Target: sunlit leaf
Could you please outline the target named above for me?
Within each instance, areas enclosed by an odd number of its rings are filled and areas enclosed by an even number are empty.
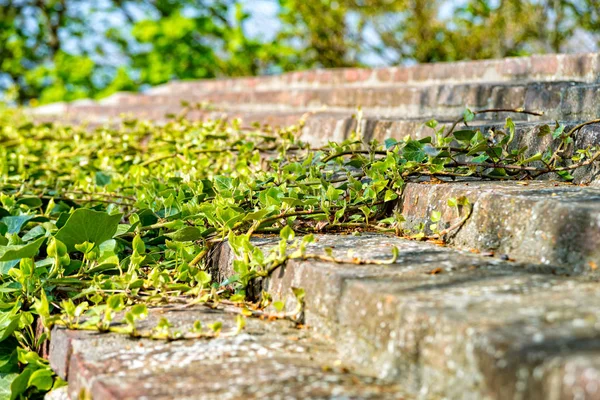
[[[70,251],[73,251],[75,245],[87,241],[92,243],[99,244],[112,238],[117,231],[118,225],[122,215],[118,214],[111,215],[105,212],[101,212],[88,209],[76,209],[69,218],[66,223],[58,232],[55,237],[65,244]]]

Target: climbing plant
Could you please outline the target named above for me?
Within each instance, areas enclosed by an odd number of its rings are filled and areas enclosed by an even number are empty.
[[[306,249],[316,233],[377,231],[418,240],[444,241],[470,216],[469,199],[450,199],[460,212],[456,220],[443,223],[435,211],[428,226],[408,228],[395,207],[407,182],[424,180],[479,179],[527,180],[550,174],[570,182],[573,170],[590,164],[600,157],[599,147],[573,150],[573,138],[584,123],[567,130],[561,125],[541,127],[539,135],[552,135],[554,145],[545,153],[531,154],[515,140],[515,125],[509,117],[504,127],[488,132],[467,126],[477,115],[490,112],[533,113],[525,110],[468,110],[453,124],[425,123],[431,134],[418,140],[409,137],[364,143],[359,129],[345,141],[314,149],[299,139],[302,123],[283,129],[244,125],[241,121],[188,121],[184,111],[164,125],[135,120],[95,128],[31,122],[19,110],[3,110],[0,114],[0,391],[6,398],[38,398],[52,388],[62,385],[42,356],[52,325],[158,339],[180,340],[236,333],[222,332],[219,322],[204,328],[199,320],[187,330],[176,330],[164,319],[151,331],[137,330],[137,322],[146,317],[150,306],[172,302],[228,306],[238,314],[238,330],[243,328],[245,317],[265,315],[295,319],[299,309],[284,313],[284,306],[266,294],[253,298],[247,289],[255,281],[267,276],[291,258],[316,258],[336,262],[369,263],[392,263],[396,254],[392,250],[389,260],[337,259],[330,254],[309,254]],[[210,251],[226,239],[234,252],[234,275],[221,283],[211,275]],[[254,245],[251,237],[257,234],[278,234],[280,243],[269,251]],[[301,306],[304,293],[299,287],[295,292]]]

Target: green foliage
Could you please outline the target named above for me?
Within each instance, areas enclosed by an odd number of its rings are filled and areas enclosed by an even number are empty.
[[[289,61],[282,65],[284,70],[291,70],[300,67],[311,67],[316,66],[328,68],[353,66],[358,64],[357,60],[351,60],[351,51],[357,49],[358,43],[353,42],[349,35],[350,31],[346,18],[350,9],[346,1],[319,0],[315,1],[289,0],[279,0],[282,10],[280,14],[284,27],[279,36],[279,41],[298,40],[302,41],[302,45],[298,47],[297,51]]]
[[[239,305],[242,315],[264,315],[292,319],[299,314],[306,293],[300,288],[293,289],[299,308],[286,312],[286,304],[264,293],[260,299],[248,298],[247,289],[254,279],[267,276],[292,258],[312,258],[337,262],[393,264],[398,254],[395,248],[390,260],[335,259],[332,253],[322,255],[306,253],[315,233],[379,231],[415,239],[440,239],[466,221],[471,206],[467,198],[451,199],[448,204],[456,209],[457,221],[448,227],[437,209],[431,213],[431,224],[409,232],[403,224],[404,218],[393,211],[406,183],[434,176],[437,180],[470,177],[497,179],[531,179],[550,172],[565,180],[572,179],[571,172],[600,158],[598,148],[579,149],[571,160],[562,151],[570,146],[579,127],[567,131],[561,126],[541,129],[539,134],[553,134],[555,151],[533,155],[514,145],[515,126],[507,119],[506,131],[453,130],[459,122],[474,118],[478,111],[468,111],[450,129],[430,120],[431,136],[418,140],[407,138],[366,144],[352,139],[314,151],[297,139],[300,125],[273,132],[241,128],[238,121],[193,122],[180,118],[159,126],[145,121],[126,121],[120,126],[91,129],[24,122],[23,116],[13,110],[0,115],[0,145],[0,165],[0,391],[14,398],[38,398],[50,388],[62,384],[39,355],[52,325],[158,339],[177,340],[233,334],[245,326],[241,315],[233,332],[225,331],[220,321],[203,328],[199,322],[186,331],[161,320],[151,331],[138,329],[138,323],[147,317],[150,306],[173,302]],[[209,248],[226,239],[234,252],[233,276],[220,283],[207,271]],[[279,235],[279,244],[267,253],[249,239],[258,233]],[[277,314],[270,315],[263,309],[272,305]],[[39,322],[45,330],[35,329]]]
[[[69,251],[73,251],[76,245],[84,242],[88,242],[98,245],[112,238],[117,231],[118,226],[123,214],[116,213],[111,215],[105,212],[91,210],[89,209],[76,209],[68,218],[66,222],[55,235],[55,238],[63,243]]]
[[[374,63],[392,65],[413,61],[424,62],[490,58],[538,53],[574,50],[572,40],[576,34],[591,33],[591,39],[597,42],[600,29],[600,10],[596,0],[509,0],[505,1],[471,0],[457,3],[449,0],[273,0],[279,7],[277,20],[266,21],[275,32],[276,40],[249,37],[244,28],[250,23],[249,13],[254,11],[254,3],[237,0],[180,0],[176,1],[106,0],[94,7],[83,7],[81,0],[19,0],[0,3],[0,91],[19,102],[35,104],[92,97],[101,98],[118,91],[132,91],[171,80],[250,75],[319,67],[346,67]],[[99,19],[107,23],[103,29],[96,29]]]
[[[0,3],[0,92],[5,91],[18,102],[44,103],[93,97],[101,98],[118,91],[131,91],[147,85],[156,85],[174,79],[193,79],[220,76],[253,75],[269,70],[286,52],[283,46],[249,38],[244,32],[242,26],[248,15],[237,0],[212,1],[206,0],[155,1],[135,0],[109,0],[96,7],[83,7],[79,0],[44,0],[37,2],[29,1]],[[100,31],[94,27],[99,19],[111,21],[126,21],[106,26]]]
[[[447,0],[367,0],[363,1],[347,0],[278,0],[282,8],[280,19],[284,23],[278,39],[301,44],[292,58],[293,62],[300,66],[342,67],[360,64],[363,59],[376,57],[380,63],[392,65],[410,60],[421,62],[427,62],[493,58],[568,50],[569,42],[578,30],[595,33],[594,40],[599,41],[597,34],[600,30],[600,14],[596,0],[573,1],[569,0],[558,0],[533,1],[513,0],[503,1],[471,0],[464,2],[455,2]],[[283,70],[295,69],[294,65],[283,64]]]

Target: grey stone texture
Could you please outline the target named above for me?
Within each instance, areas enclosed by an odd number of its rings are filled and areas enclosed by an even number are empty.
[[[407,220],[406,228],[422,223],[429,225],[432,210],[442,212],[442,221],[439,226],[443,229],[456,223],[465,211],[448,206],[448,199],[466,197],[473,206],[471,215],[460,228],[448,235],[449,243],[460,248],[496,252],[521,261],[565,267],[573,274],[595,272],[595,265],[600,265],[600,190],[594,187],[581,187],[576,185],[551,182],[496,182],[465,181],[430,185],[414,183],[407,186],[397,208]]]
[[[192,328],[194,320],[200,320],[207,330],[209,324],[218,321],[224,323],[220,338],[175,341],[132,339],[125,335],[77,331],[55,328],[52,333],[51,365],[61,377],[68,380],[68,393],[71,399],[83,398],[87,395],[96,400],[121,399],[346,399],[412,399],[394,383],[381,381],[374,377],[353,373],[338,357],[332,345],[305,328],[297,327],[292,322],[248,319],[246,328],[238,335],[229,335],[236,327],[234,314],[201,306],[185,309],[178,305],[159,309],[151,309],[149,319],[139,324],[141,331],[151,329],[161,317],[167,318],[174,328],[184,331]]]
[[[359,366],[360,371],[400,384],[421,398],[480,399],[543,399],[600,398],[600,296],[597,280],[590,277],[569,277],[565,269],[535,264],[514,262],[426,243],[407,240],[376,234],[363,234],[359,236],[319,235],[316,243],[307,249],[312,253],[319,253],[329,246],[337,257],[346,258],[348,249],[362,259],[383,259],[391,257],[393,245],[400,250],[397,263],[387,266],[293,260],[274,273],[270,279],[260,283],[262,288],[286,300],[289,307],[294,308],[294,300],[290,293],[290,287],[303,287],[306,291],[306,323],[317,331],[326,333],[334,339],[340,357]],[[267,249],[271,245],[263,240],[260,245]],[[220,264],[224,274],[228,273],[227,265]]]
[[[515,120],[523,122],[551,122],[555,120],[576,121],[596,117],[600,109],[597,93],[600,86],[600,56],[596,54],[552,55],[469,62],[447,63],[376,69],[349,69],[295,72],[277,76],[170,83],[142,94],[120,93],[99,102],[81,101],[68,104],[46,106],[35,109],[34,113],[41,120],[52,120],[59,116],[61,120],[87,121],[98,124],[117,120],[124,114],[156,120],[164,120],[166,114],[181,111],[181,101],[194,103],[205,102],[211,104],[206,109],[189,113],[190,118],[241,117],[248,123],[257,122],[278,126],[296,123],[301,116],[306,115],[307,126],[320,127],[323,123],[321,116],[326,115],[337,131],[347,126],[358,106],[362,107],[366,117],[376,125],[409,125],[411,133],[425,121],[433,117],[441,121],[451,121],[461,114],[465,106],[475,108],[524,108],[545,111],[544,117],[527,116],[520,114],[512,115]],[[310,142],[323,141],[321,129],[304,129],[304,138]],[[481,116],[481,121],[497,121],[506,115],[486,114]],[[394,132],[385,136],[402,137]],[[337,135],[325,139],[337,139]]]

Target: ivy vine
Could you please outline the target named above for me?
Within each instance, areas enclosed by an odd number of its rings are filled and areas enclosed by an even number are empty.
[[[432,135],[418,140],[407,138],[364,143],[359,130],[347,140],[314,149],[299,140],[302,124],[278,130],[257,126],[245,126],[239,121],[188,121],[183,112],[164,125],[138,120],[125,121],[118,126],[94,128],[27,122],[19,110],[0,110],[0,392],[10,399],[39,398],[50,389],[64,384],[51,370],[43,356],[52,325],[60,324],[69,328],[123,333],[136,337],[177,340],[233,334],[244,327],[244,317],[254,316],[296,319],[302,309],[284,312],[285,305],[264,292],[257,300],[246,294],[250,281],[267,276],[291,258],[310,258],[338,262],[367,263],[393,263],[397,254],[395,249],[386,262],[355,258],[337,259],[330,253],[310,254],[305,250],[315,233],[376,231],[416,239],[443,240],[465,222],[471,211],[467,198],[449,199],[458,212],[456,221],[442,228],[439,212],[432,212],[430,225],[407,229],[395,206],[408,182],[470,178],[502,180],[528,180],[550,173],[565,181],[573,180],[572,171],[598,160],[600,148],[573,149],[573,137],[583,126],[600,121],[590,121],[566,131],[563,125],[541,127],[540,135],[552,135],[555,145],[543,153],[531,154],[515,145],[515,125],[509,117],[503,129],[487,132],[467,126],[477,114],[487,112],[533,113],[521,109],[468,111],[452,125],[427,122]],[[175,330],[165,319],[149,332],[137,330],[136,323],[147,316],[149,307],[168,303],[205,304],[238,313],[237,330],[223,333],[219,322],[206,327],[198,320],[187,330]],[[215,282],[208,268],[208,256],[212,247],[226,239],[236,256],[233,266],[235,275],[224,282]],[[267,252],[252,244],[251,236],[260,233],[280,235],[279,245]],[[294,290],[301,306],[304,294],[300,288]]]

